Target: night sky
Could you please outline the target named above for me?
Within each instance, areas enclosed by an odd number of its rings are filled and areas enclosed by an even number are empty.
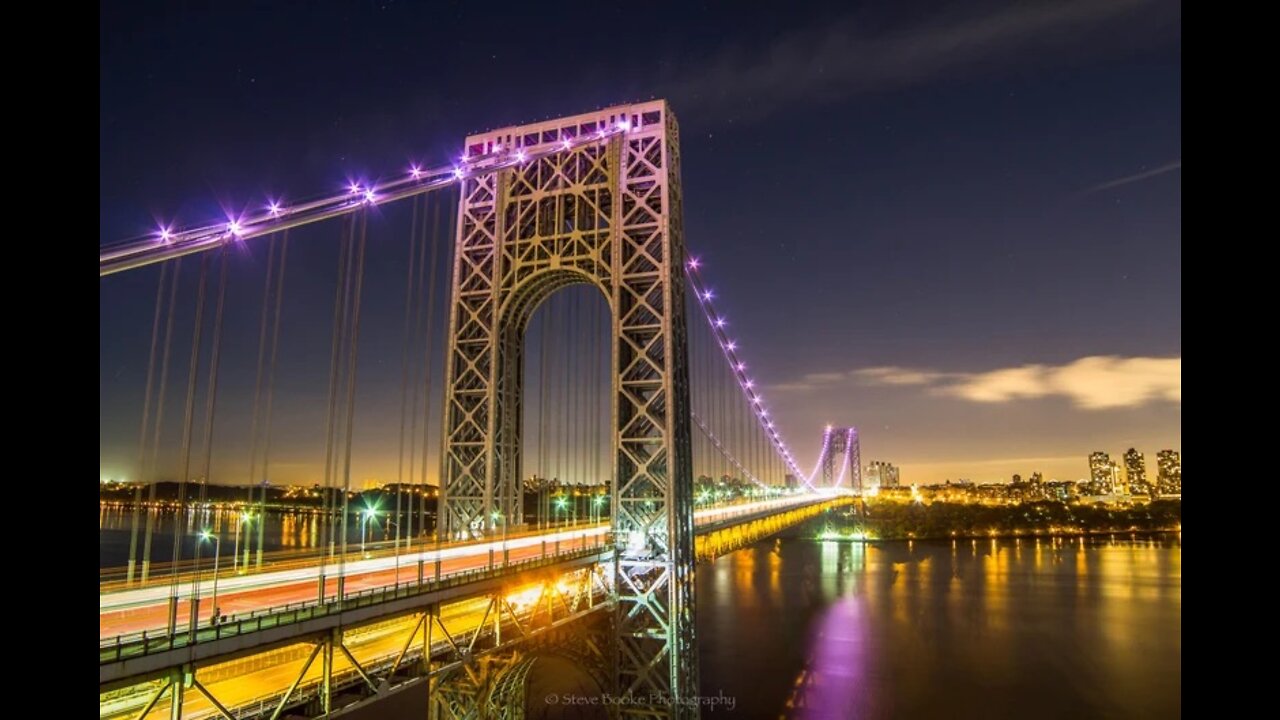
[[[686,234],[786,435],[808,467],[827,422],[860,427],[864,458],[901,464],[904,482],[1007,479],[1012,472],[1070,479],[1086,476],[1088,452],[1138,450],[1180,449],[1181,141],[1180,7],[1170,0],[1099,0],[1003,3],[788,3],[771,13],[744,13],[741,3],[609,3],[549,9],[539,4],[384,2],[112,3],[101,7],[100,243],[142,236],[162,222],[203,224],[274,198],[334,192],[347,179],[401,173],[410,161],[440,164],[455,158],[467,133],[652,98],[667,97],[681,122]],[[101,458],[104,478],[133,474],[157,273],[145,271],[101,280]],[[291,269],[284,316],[291,363],[281,369],[282,392],[324,399],[334,267],[317,239]],[[228,302],[245,320],[227,334],[221,428],[238,429],[245,421],[252,384],[263,254],[234,257]],[[361,371],[368,392],[395,404],[404,285],[370,297],[371,336],[386,335]],[[318,432],[290,430],[306,411],[282,405],[278,450],[283,480],[311,480]],[[189,347],[177,343],[170,382],[178,416]],[[385,477],[388,466],[373,450],[357,459],[360,475]],[[389,250],[368,269],[404,281]],[[400,421],[362,406],[369,428]],[[226,454],[243,453],[243,442],[228,430]],[[166,444],[177,445],[177,425],[166,428]]]

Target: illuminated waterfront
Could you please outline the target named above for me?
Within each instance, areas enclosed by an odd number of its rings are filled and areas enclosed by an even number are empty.
[[[764,542],[699,567],[698,622],[703,694],[736,696],[738,717],[777,717],[804,670],[817,670],[816,681],[807,693],[813,714],[793,713],[796,718],[983,718],[1180,717],[1181,535],[1153,539],[1040,539],[866,544],[807,541],[795,538]]]

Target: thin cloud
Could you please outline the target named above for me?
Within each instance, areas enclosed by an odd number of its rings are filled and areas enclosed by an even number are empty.
[[[821,388],[842,385],[851,377],[849,373],[838,372],[834,373],[812,373],[801,376],[799,379],[789,382],[777,384],[770,387],[772,391],[787,392],[803,392]]]
[[[989,404],[1059,397],[1069,399],[1076,407],[1086,410],[1100,410],[1137,407],[1159,401],[1181,403],[1181,358],[1090,356],[1062,365],[1030,364],[975,373],[940,372],[935,370],[887,366],[860,369],[842,373],[814,373],[775,387],[778,391],[799,392],[833,389],[854,384],[897,387],[912,386],[925,387],[930,394]]]
[[[947,378],[948,374],[928,371],[915,370],[896,367],[877,367],[854,371],[851,375],[858,377],[865,378],[874,383],[888,385],[926,385]]]
[[[1151,170],[1111,180],[1094,186],[1083,191],[1080,195],[1087,195],[1108,189],[1133,183],[1138,182],[1165,174],[1181,168],[1181,160],[1179,159],[1170,163]]]
[[[888,26],[866,14],[849,16],[781,35],[768,46],[729,48],[668,85],[669,94],[686,106],[699,105],[700,111],[729,108],[744,113],[760,115],[795,104],[841,100],[860,93],[916,84],[986,63],[1009,63],[1019,51],[1072,47],[1094,53],[1106,47],[1132,48],[1134,41],[1158,40],[1166,28],[1177,28],[1179,5],[1161,0],[1066,0],[1057,2],[987,4],[976,12],[970,5],[958,12],[931,13],[928,21]],[[1141,33],[1128,32],[1141,26]]]

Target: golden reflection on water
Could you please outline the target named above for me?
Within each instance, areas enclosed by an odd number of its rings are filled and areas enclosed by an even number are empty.
[[[793,697],[789,717],[925,718],[942,717],[1024,718],[1051,707],[1053,717],[1166,717],[1180,714],[1180,535],[1138,539],[1125,534],[1110,538],[1033,538],[966,541],[863,544],[815,543],[784,548],[778,570],[785,578],[806,553],[813,553],[824,576],[825,606],[811,619],[804,664],[788,677],[786,692]],[[777,657],[782,651],[757,636],[753,638],[754,651]],[[715,668],[708,679],[722,683],[722,669]],[[749,695],[757,689],[738,687]]]

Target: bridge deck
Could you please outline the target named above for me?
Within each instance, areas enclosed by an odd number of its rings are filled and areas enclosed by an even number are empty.
[[[534,535],[503,542],[488,542],[394,557],[377,557],[347,563],[341,588],[337,578],[326,577],[323,601],[318,590],[322,569],[317,565],[226,579],[220,590],[218,604],[226,611],[218,625],[211,624],[210,582],[201,585],[197,628],[191,628],[191,592],[172,600],[169,585],[122,590],[101,595],[100,684],[113,683],[180,664],[251,651],[334,627],[347,626],[429,604],[469,597],[497,590],[531,572],[551,569],[566,570],[607,560],[614,552],[604,525],[545,535]],[[783,513],[834,501],[830,496],[797,496],[696,511],[697,532],[703,536]],[[171,602],[177,615],[176,632],[167,631]]]

